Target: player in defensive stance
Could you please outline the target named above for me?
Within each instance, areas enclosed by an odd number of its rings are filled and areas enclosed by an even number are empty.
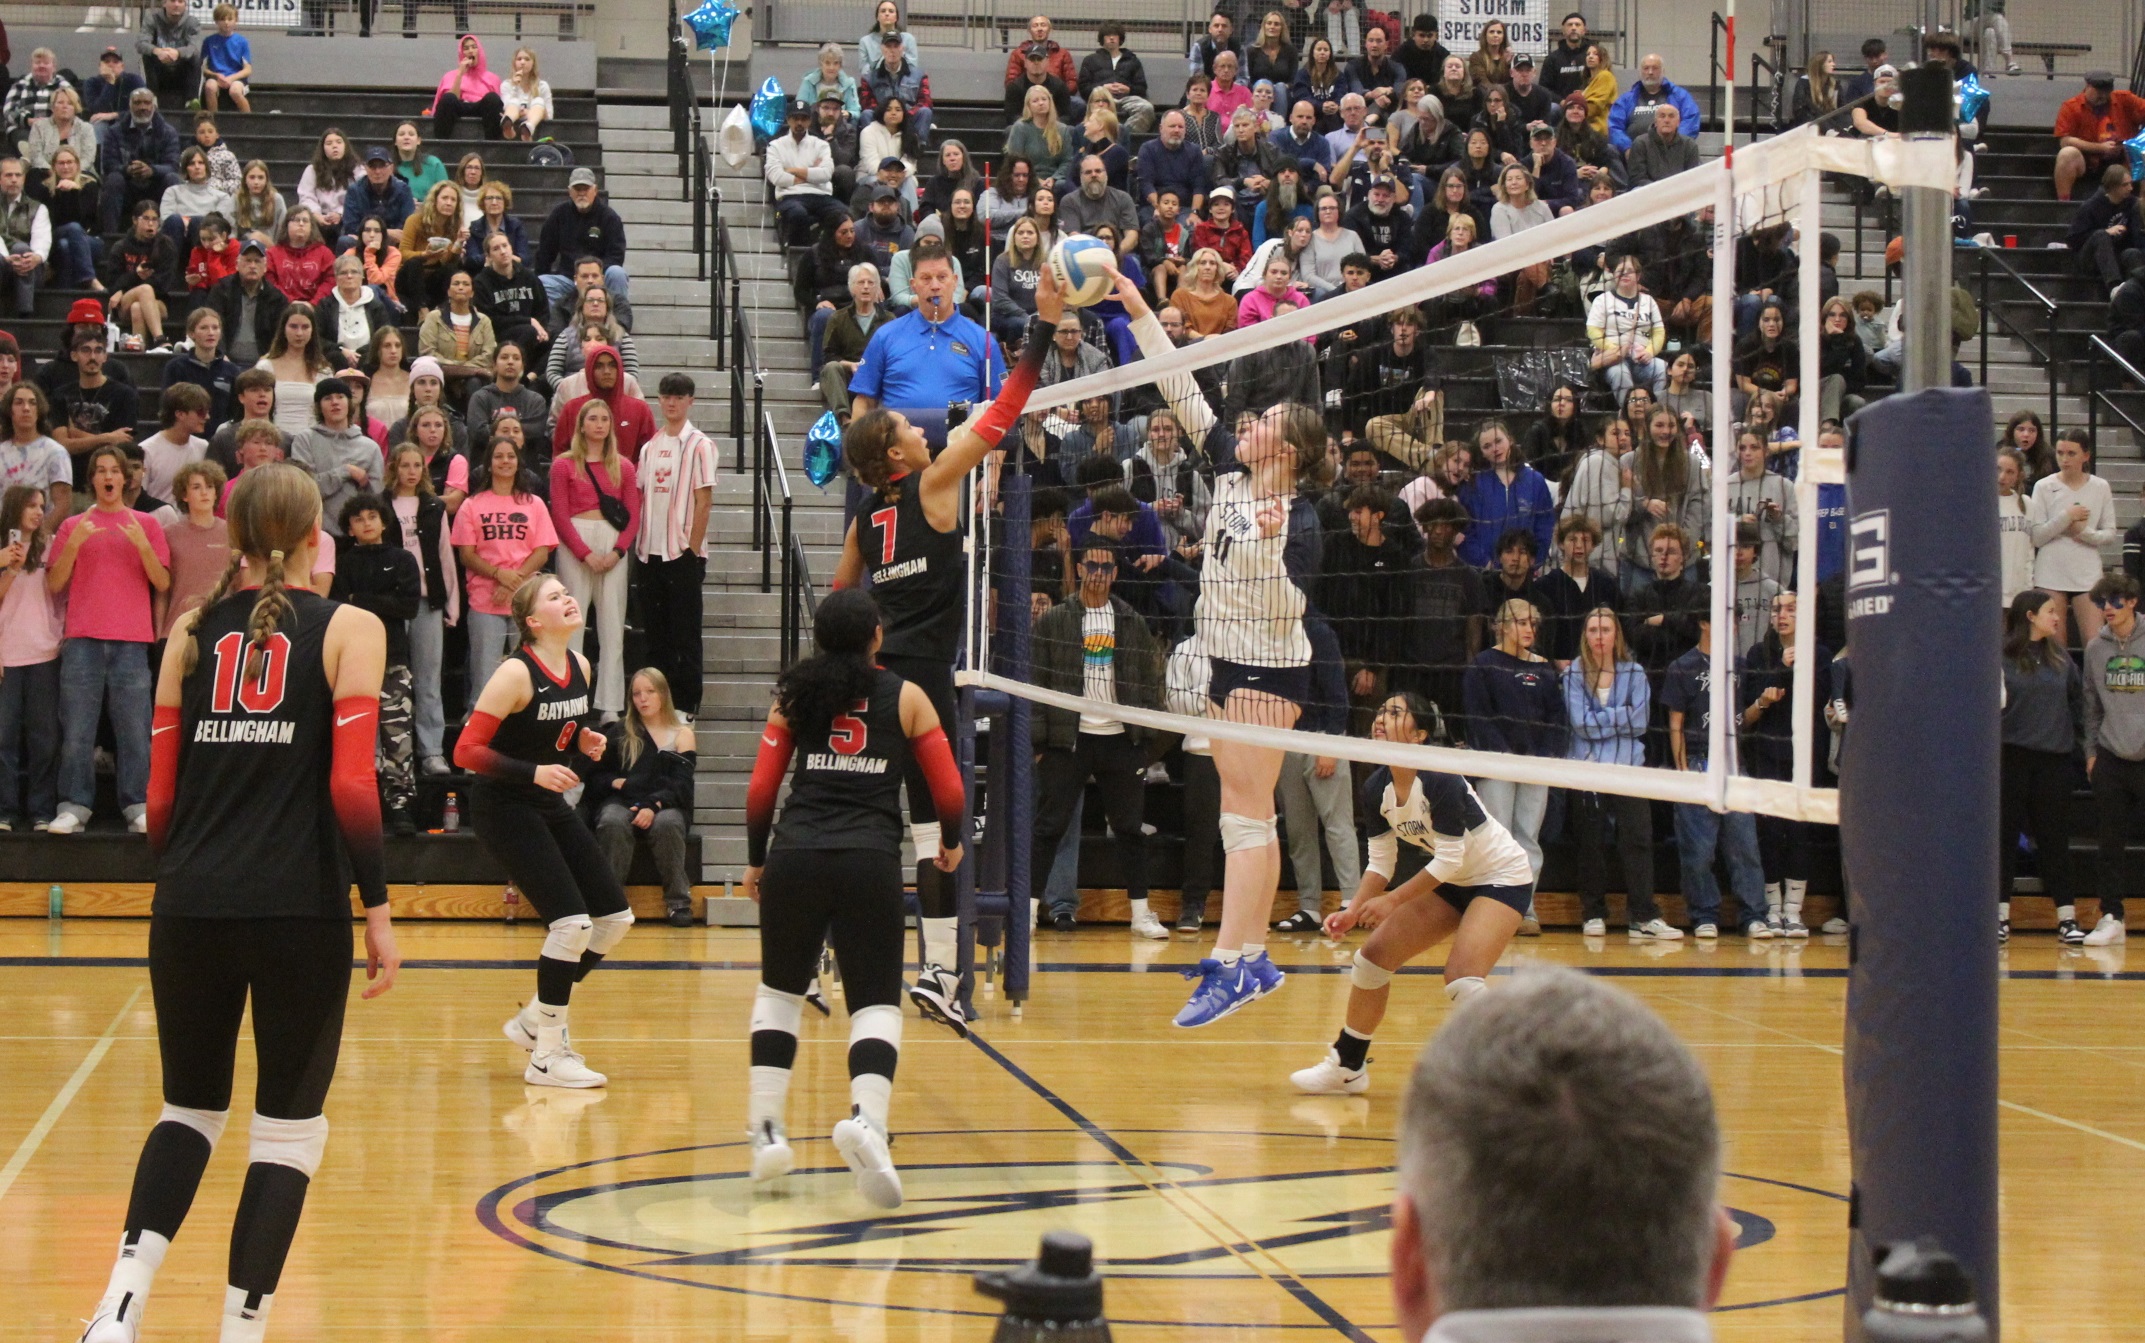
[[[900,1003],[905,935],[899,792],[906,774],[921,773],[942,819],[932,864],[942,874],[954,872],[962,858],[960,821],[964,785],[929,695],[875,662],[885,636],[872,598],[854,588],[831,594],[814,615],[817,653],[782,675],[768,716],[748,791],[746,895],[761,905],[762,979],[752,1008],[748,1116],[756,1182],[787,1174],[794,1162],[784,1123],[805,990],[814,977],[822,946],[832,941],[852,1022],[848,1055],[852,1108],[832,1136],[867,1202],[891,1210],[904,1200],[887,1141],[887,1115],[903,1026]],[[775,825],[775,802],[796,748],[802,745],[787,800]]]
[[[1216,719],[1281,729],[1294,727],[1312,691],[1312,646],[1305,626],[1306,590],[1317,578],[1319,534],[1311,503],[1299,493],[1299,482],[1325,483],[1331,475],[1323,415],[1313,406],[1284,402],[1267,409],[1242,436],[1235,451],[1240,468],[1217,476],[1206,533],[1208,551],[1195,613],[1197,637],[1211,664],[1209,696]],[[1285,753],[1279,746],[1256,745],[1216,736],[1211,744],[1221,790],[1220,830],[1225,857],[1223,914],[1214,954],[1189,973],[1200,981],[1174,1023],[1182,1028],[1207,1025],[1280,988],[1286,977],[1268,958],[1262,939],[1281,871],[1274,794]],[[1292,509],[1307,516],[1292,524]]]
[[[119,1257],[82,1343],[134,1343],[154,1277],[187,1214],[228,1115],[241,1022],[250,1000],[257,1074],[246,1175],[233,1226],[221,1342],[259,1343],[270,1308],[329,1130],[322,1108],[335,1072],[351,970],[349,891],[354,881],[364,905],[368,1000],[391,988],[400,962],[388,914],[374,765],[378,703],[386,656],[385,629],[372,613],[317,596],[307,587],[319,541],[320,495],[310,475],[286,464],[249,470],[228,501],[231,564],[202,607],[180,618],[164,651],[153,716],[147,829],[159,859],[148,950],[166,1102],[137,1163]],[[239,590],[242,560],[262,582]]]
[[[1444,971],[1446,996],[1456,1003],[1485,989],[1486,978],[1519,926],[1534,890],[1528,857],[1504,826],[1487,814],[1468,782],[1456,775],[1381,766],[1364,784],[1365,809],[1380,817],[1368,839],[1369,862],[1354,901],[1325,920],[1327,935],[1338,939],[1360,923],[1375,929],[1354,958],[1345,1025],[1324,1060],[1290,1076],[1298,1091],[1316,1094],[1358,1094],[1368,1089],[1367,1058],[1371,1040],[1387,1009],[1390,981],[1399,968],[1437,944],[1451,940]],[[1373,722],[1373,739],[1417,743],[1427,741],[1435,710],[1423,696],[1405,691],[1386,699]],[[1389,891],[1401,839],[1433,854],[1427,867]]]
[[[955,719],[954,666],[960,656],[967,565],[960,522],[960,485],[1018,421],[1050,350],[1049,339],[1062,312],[1062,297],[1053,283],[1043,283],[1036,290],[1037,321],[1031,322],[1020,360],[1003,382],[998,397],[966,424],[951,428],[935,458],[923,435],[899,410],[875,409],[855,419],[844,433],[844,457],[874,497],[851,523],[833,581],[836,589],[857,587],[867,575],[886,632],[879,664],[925,691],[940,722],[952,731]],[[940,831],[958,835],[960,815],[941,817],[926,781],[912,760],[906,779],[922,940],[922,969],[910,993],[920,1012],[965,1037],[967,1028],[959,998],[956,897],[953,885],[934,862]]]
[[[608,742],[587,724],[592,714],[588,663],[568,642],[584,626],[584,613],[562,581],[538,575],[515,590],[510,609],[522,644],[493,672],[455,746],[456,763],[479,776],[471,798],[474,831],[549,926],[537,963],[536,995],[501,1028],[508,1039],[528,1052],[525,1083],[574,1089],[605,1086],[607,1077],[589,1068],[567,1036],[572,991],[622,939],[634,921],[624,894],[593,834],[562,796],[581,781],[569,762],[580,756],[599,761]]]

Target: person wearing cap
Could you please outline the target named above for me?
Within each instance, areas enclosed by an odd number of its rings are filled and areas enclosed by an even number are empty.
[[[243,367],[249,367],[271,347],[290,299],[267,279],[267,250],[256,237],[241,241],[236,272],[212,285],[205,301],[222,319],[227,354]]]
[[[40,47],[31,52],[30,72],[12,84],[0,106],[0,123],[4,123],[8,144],[17,144],[27,138],[29,125],[32,121],[49,117],[51,95],[60,88],[72,86],[58,73],[56,56],[50,48]]]
[[[1418,260],[1408,255],[1407,241],[1413,230],[1412,217],[1406,208],[1396,205],[1400,187],[1392,175],[1380,173],[1370,176],[1364,196],[1347,211],[1341,222],[1343,230],[1352,232],[1360,239],[1362,253],[1370,262],[1372,279],[1384,279],[1413,267]]]
[[[1899,134],[1902,95],[1898,87],[1898,71],[1892,64],[1880,64],[1872,74],[1873,86],[1869,99],[1854,104],[1850,109],[1851,122],[1857,134],[1865,138],[1875,139]]]
[[[897,316],[914,310],[919,305],[912,278],[918,248],[913,246],[893,254],[886,277],[888,306]],[[953,280],[950,294],[957,309],[967,301],[966,277],[960,260],[947,246],[943,226],[935,214],[916,228],[915,241],[919,246],[927,240],[935,240],[939,247],[946,248],[946,257],[952,268]]]
[[[1586,190],[1580,179],[1577,162],[1559,147],[1555,128],[1547,122],[1537,121],[1528,126],[1529,158],[1525,161],[1536,180],[1536,193],[1559,217],[1585,204]]]
[[[900,201],[899,214],[904,221],[915,218],[918,196],[918,188],[907,161],[897,155],[887,155],[876,159],[874,174],[867,180],[861,181],[848,200],[848,212],[852,217],[861,219],[868,214],[880,187],[891,188]]]
[[[1407,72],[1390,56],[1388,37],[1383,27],[1373,24],[1366,26],[1362,36],[1362,55],[1350,61],[1347,68],[1349,76],[1362,91],[1369,109],[1381,118],[1388,117],[1399,103],[1399,95],[1407,79]]]
[[[1097,35],[1098,50],[1089,54],[1081,63],[1074,84],[1075,96],[1090,101],[1096,88],[1107,89],[1115,99],[1120,122],[1126,134],[1146,134],[1154,128],[1157,109],[1149,99],[1147,78],[1140,57],[1125,48],[1126,32],[1123,24],[1115,20],[1105,20],[1099,27]]]
[[[1203,210],[1210,183],[1208,158],[1189,140],[1188,125],[1182,111],[1173,109],[1161,115],[1157,137],[1141,146],[1137,158],[1137,175],[1143,191],[1146,212],[1151,213],[1156,193],[1166,186],[1177,190],[1187,209],[1196,214]]]
[[[861,161],[860,128],[853,115],[846,111],[841,94],[833,88],[823,86],[814,105],[815,114],[810,133],[828,144],[834,166],[831,193],[836,200],[847,200],[855,190]]]
[[[897,189],[882,182],[873,186],[869,207],[856,224],[857,243],[872,255],[884,278],[889,275],[895,255],[911,246],[916,236]]]
[[[366,152],[362,171],[351,182],[345,194],[340,227],[346,235],[355,237],[366,218],[378,218],[391,237],[398,236],[408,218],[418,211],[410,184],[393,170],[393,158],[387,146],[373,145]]]
[[[1687,90],[1666,78],[1664,59],[1657,54],[1648,54],[1639,62],[1639,77],[1619,97],[1609,110],[1608,134],[1611,145],[1621,152],[1629,149],[1634,139],[1629,126],[1635,110],[1641,107],[1671,106],[1678,114],[1678,132],[1683,136],[1695,140],[1699,132],[1700,112],[1694,96]],[[1644,128],[1643,121],[1639,127],[1642,136]]]
[[[1068,50],[1054,40],[1052,19],[1038,13],[1027,21],[1025,41],[1015,44],[1006,61],[1003,81],[1008,87],[1023,81],[1024,69],[1030,55],[1037,55],[1043,62],[1047,73],[1069,90],[1079,82],[1073,59]]]
[[[1067,122],[1084,113],[1085,101],[1079,99],[1077,111],[1070,84],[1060,79],[1050,68],[1050,51],[1041,44],[1031,43],[1016,50],[1008,65],[1018,67],[1004,85],[1003,108],[1007,125],[1018,120],[1024,108],[1028,90],[1038,85],[1050,93],[1059,119]]]
[[[1540,84],[1535,58],[1524,51],[1514,54],[1510,68],[1511,79],[1507,91],[1511,111],[1524,123],[1552,121],[1558,98]]]
[[[1945,68],[1954,84],[1969,78],[1980,79],[1980,71],[1976,65],[1965,58],[1960,40],[1956,33],[1942,29],[1929,33],[1924,39],[1924,62]],[[1989,115],[1989,107],[1985,104],[1979,117],[1958,122],[1958,135],[1968,142],[1978,139]]]
[[[1411,21],[1408,32],[1394,58],[1409,78],[1422,80],[1426,88],[1435,85],[1442,76],[1445,59],[1450,53],[1439,38],[1437,16],[1427,11],[1419,14]]]
[[[84,81],[79,91],[83,100],[83,112],[94,128],[100,147],[116,123],[126,115],[132,91],[146,86],[141,77],[126,69],[123,55],[116,46],[107,46],[100,56],[96,73]]]
[[[630,278],[625,266],[627,243],[623,219],[600,197],[596,173],[586,166],[575,168],[568,177],[568,200],[554,207],[545,220],[539,238],[533,267],[554,302],[573,292],[575,271],[584,257],[601,261],[605,287],[614,299],[614,307],[622,310],[630,301]],[[791,109],[791,135],[770,142],[768,180],[774,184],[773,146],[787,139],[796,153],[797,106]],[[824,142],[818,142],[821,161],[827,160]],[[818,180],[822,194],[829,178],[823,175]],[[793,184],[801,179],[784,172]],[[808,108],[803,119],[810,121]]]
[[[863,111],[860,119],[868,125],[878,108],[892,98],[899,98],[908,110],[919,145],[928,145],[932,118],[929,81],[915,60],[906,53],[905,34],[882,33],[880,55],[868,67],[858,89]]]
[[[1696,140],[1679,132],[1680,115],[1672,105],[1663,103],[1651,109],[1652,132],[1640,135],[1627,146],[1625,153],[1627,176],[1630,186],[1634,189],[1699,166],[1700,156]]]
[[[1589,35],[1585,16],[1573,10],[1562,18],[1558,35],[1541,59],[1541,84],[1553,98],[1561,99],[1574,92],[1585,91],[1592,77],[1586,54],[1598,46]]]
[[[352,399],[350,385],[337,376],[320,379],[313,388],[314,423],[292,435],[290,462],[311,473],[322,494],[322,526],[339,537],[344,535],[339,515],[345,501],[364,491],[377,492],[382,484],[383,459],[379,449],[351,419]]]
[[[103,146],[99,165],[105,233],[118,233],[135,205],[142,200],[160,200],[165,190],[177,183],[180,136],[158,111],[156,97],[148,88],[138,88],[130,94],[129,113],[116,124]]]
[[[2062,104],[2053,128],[2059,145],[2054,167],[2054,182],[2058,200],[2070,201],[2077,182],[2091,172],[2096,178],[2106,165],[2126,162],[2123,144],[2145,127],[2145,98],[2126,89],[2116,89],[2114,76],[2106,70],[2093,70],[2086,75],[2083,90]]]

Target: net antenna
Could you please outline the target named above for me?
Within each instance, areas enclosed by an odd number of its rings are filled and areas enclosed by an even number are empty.
[[[1816,295],[1822,174],[1868,177],[1894,187],[1951,188],[1956,169],[1949,143],[1824,137],[1811,125],[1757,143],[1674,176],[1385,280],[1181,348],[1035,390],[1026,410],[1043,411],[1154,384],[1462,291],[1665,221],[1711,209],[1714,216],[1713,386],[1719,401],[1714,415],[1711,536],[1714,565],[1711,746],[1705,773],[1338,737],[1112,705],[1110,717],[1167,732],[1192,731],[1307,753],[1558,787],[1628,795],[1826,824],[1839,820],[1838,790],[1812,786],[1810,737],[1814,721],[1816,624],[1812,610],[1797,621],[1793,678],[1794,768],[1791,780],[1760,779],[1738,774],[1728,742],[1729,688],[1734,683],[1733,522],[1721,504],[1736,454],[1725,398],[1732,382],[1735,229],[1739,220],[1790,219],[1800,228],[1802,292]],[[1815,603],[1819,486],[1845,484],[1843,455],[1818,451],[1808,432],[1795,485],[1799,510],[1798,589]],[[959,681],[1075,712],[1094,707],[1078,696],[1050,690],[993,667],[991,623],[980,595],[971,623],[970,660]],[[1819,305],[1804,301],[1799,313],[1803,422],[1815,427]],[[984,552],[980,515],[972,544]]]

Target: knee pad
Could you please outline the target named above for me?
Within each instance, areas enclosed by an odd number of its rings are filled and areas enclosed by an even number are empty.
[[[585,913],[565,916],[551,923],[540,953],[543,957],[577,963],[590,945],[594,934],[594,923]]]
[[[770,1030],[795,1036],[799,1033],[804,1000],[803,995],[785,993],[763,983],[757,988],[750,1019],[750,1030],[754,1033]]]
[[[1480,976],[1469,976],[1451,980],[1445,984],[1444,990],[1449,1000],[1455,1003],[1461,1002],[1485,990],[1487,982]]]
[[[900,1007],[892,1005],[880,1004],[857,1009],[851,1013],[850,1042],[852,1046],[867,1040],[879,1040],[898,1050],[903,1032],[903,1019]]]
[[[229,1111],[207,1111],[176,1106],[166,1103],[158,1117],[158,1123],[174,1123],[191,1129],[203,1135],[213,1150],[227,1124]]]
[[[315,1174],[321,1161],[329,1130],[329,1123],[323,1115],[301,1120],[274,1119],[257,1113],[252,1114],[249,1141],[249,1164],[280,1164],[298,1171],[309,1179]]]
[[[1385,988],[1393,977],[1394,972],[1379,967],[1369,960],[1360,949],[1354,955],[1349,981],[1356,988],[1368,991],[1374,991]]]
[[[599,954],[606,954],[619,943],[636,920],[630,909],[616,912],[593,919],[586,949]]]
[[[1224,853],[1263,849],[1275,842],[1279,826],[1275,817],[1260,819],[1223,811],[1219,817],[1219,827]]]
[[[910,825],[910,835],[918,863],[928,864],[939,855],[941,844],[941,830],[938,821]]]

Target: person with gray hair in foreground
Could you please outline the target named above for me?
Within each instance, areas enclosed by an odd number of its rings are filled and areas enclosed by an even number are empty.
[[[1705,1343],[1712,1334],[1703,1314],[1718,1302],[1734,1247],[1737,1229],[1717,1200],[1721,1144],[1709,1084],[1693,1056],[1656,1015],[1629,993],[1570,968],[1523,968],[1507,986],[1466,1001],[1417,1059],[1400,1120],[1398,1178],[1392,1210],[1392,1290],[1403,1339],[1435,1343]]]

